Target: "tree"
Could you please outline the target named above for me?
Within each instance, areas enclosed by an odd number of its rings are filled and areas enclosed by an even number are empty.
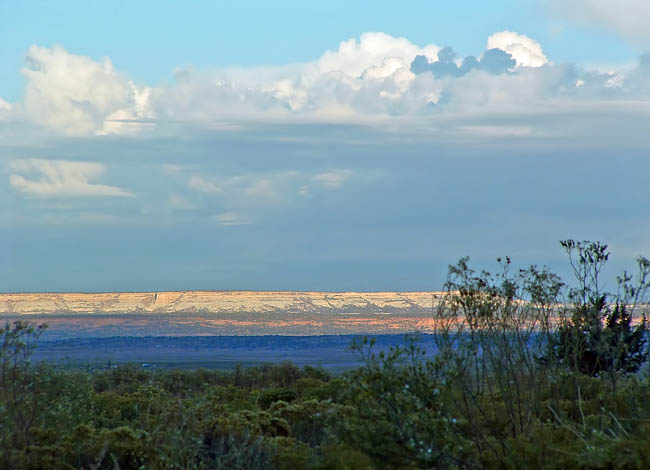
[[[646,316],[644,312],[639,323],[634,325],[634,312],[650,286],[650,261],[643,257],[637,258],[638,274],[636,278],[626,272],[618,279],[619,288],[617,294],[613,295],[603,291],[600,280],[600,274],[609,257],[607,246],[598,242],[566,240],[560,242],[567,252],[578,284],[576,288],[570,290],[569,297],[571,304],[569,314],[564,317],[559,327],[557,336],[551,343],[551,354],[565,366],[591,376],[599,376],[607,372],[613,379],[618,374],[635,373],[648,358],[645,333],[647,329]]]
[[[45,329],[45,324],[35,327],[24,321],[17,321],[12,324],[7,323],[4,327],[0,328],[0,431],[0,446],[4,447],[8,441],[14,441],[14,445],[27,449],[28,454],[32,441],[32,431],[40,416],[43,404],[39,376],[33,373],[30,358],[39,338]]]
[[[541,415],[546,397],[545,386],[553,372],[555,365],[552,361],[542,362],[538,358],[546,352],[552,331],[552,318],[563,284],[557,276],[546,269],[533,266],[512,272],[510,258],[496,259],[501,268],[499,272],[476,271],[469,265],[469,258],[460,258],[456,265],[449,266],[449,273],[442,302],[433,310],[436,328],[435,340],[439,351],[437,358],[440,366],[445,392],[451,404],[452,412],[464,426],[463,434],[470,440],[483,459],[504,468],[513,468],[511,461],[516,453],[513,443],[531,434],[538,424],[535,417]]]

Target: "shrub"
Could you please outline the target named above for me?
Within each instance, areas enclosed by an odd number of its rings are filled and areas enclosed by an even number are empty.
[[[569,313],[560,325],[557,336],[551,343],[551,355],[563,364],[572,369],[588,375],[597,376],[605,374],[614,380],[618,374],[627,374],[637,372],[648,357],[646,346],[646,317],[644,313],[638,325],[632,326],[634,310],[650,286],[650,261],[642,256],[637,259],[638,271],[636,282],[632,285],[633,277],[626,272],[619,279],[619,292],[615,295],[601,291],[599,275],[609,257],[607,246],[596,242],[566,240],[561,242],[568,254],[579,286],[569,292],[569,297],[573,304]]]

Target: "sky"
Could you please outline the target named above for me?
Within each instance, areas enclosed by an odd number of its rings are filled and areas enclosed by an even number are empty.
[[[559,239],[599,240],[612,248],[611,273],[633,267],[635,257],[650,253],[650,2],[638,0],[552,0],[436,2],[414,1],[138,2],[0,1],[0,291],[130,291],[198,289],[375,291],[440,290],[450,264],[467,255],[480,268],[494,269],[497,256],[510,256],[516,266],[546,265],[565,277],[571,273]]]

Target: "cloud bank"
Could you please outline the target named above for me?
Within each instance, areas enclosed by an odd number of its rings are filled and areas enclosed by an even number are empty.
[[[591,108],[585,118],[590,118],[596,108],[609,112],[612,108],[622,111],[621,102],[640,103],[647,98],[650,81],[646,72],[648,60],[642,58],[635,69],[609,73],[589,71],[573,64],[554,64],[546,56],[541,45],[531,37],[510,31],[500,31],[487,38],[485,51],[478,56],[459,57],[451,47],[441,48],[433,44],[418,46],[407,39],[380,33],[367,33],[340,43],[337,49],[328,51],[314,62],[266,68],[230,68],[211,70],[179,69],[174,72],[174,83],[160,86],[137,84],[118,71],[108,58],[97,60],[70,53],[60,46],[49,48],[34,46],[29,50],[23,74],[27,80],[24,102],[12,105],[0,100],[0,119],[20,116],[55,133],[72,136],[148,134],[180,124],[219,130],[237,129],[252,123],[337,123],[381,126],[397,131],[425,129],[436,132],[468,133],[477,128],[477,136],[485,138],[487,127],[496,130],[490,135],[551,135],[552,129],[537,122],[521,123],[521,114],[580,113],[587,107]],[[514,122],[527,128],[526,132],[510,132]],[[508,122],[495,122],[494,115],[502,116]],[[640,108],[632,106],[633,112],[638,113]]]

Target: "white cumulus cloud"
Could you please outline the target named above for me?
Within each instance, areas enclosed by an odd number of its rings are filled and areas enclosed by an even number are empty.
[[[75,135],[127,132],[130,128],[126,121],[147,117],[149,93],[148,89],[139,87],[119,74],[109,59],[105,58],[98,62],[87,57],[71,54],[59,45],[52,48],[32,46],[27,53],[26,66],[21,70],[27,81],[25,96],[25,108],[34,121],[42,125],[70,135]]]
[[[607,73],[586,70],[576,65],[551,63],[536,40],[517,32],[500,31],[487,38],[487,52],[481,57],[457,57],[452,48],[439,49],[436,45],[419,46],[406,39],[382,33],[369,33],[341,42],[338,48],[327,52],[312,62],[274,67],[224,68],[207,70],[181,69],[174,71],[175,83],[153,87],[138,86],[117,71],[108,58],[99,61],[71,54],[61,47],[47,48],[31,47],[24,73],[27,78],[25,103],[0,103],[0,114],[12,107],[10,116],[31,116],[34,121],[62,133],[75,135],[137,132],[147,126],[171,133],[194,126],[223,131],[241,129],[259,124],[331,123],[374,126],[410,132],[444,132],[454,126],[464,134],[473,131],[495,134],[493,126],[504,127],[504,134],[510,134],[521,115],[585,109],[586,102],[607,111],[609,101],[644,102],[650,96],[649,57],[643,57],[637,66],[623,72],[612,71]],[[277,196],[277,177],[270,183],[249,180],[245,186],[225,178],[210,180],[199,176],[189,181],[189,187],[200,193],[227,193],[234,188],[250,199],[256,194],[272,199]],[[317,187],[326,189],[309,175],[301,184],[305,194]],[[536,135],[538,122],[521,125]],[[473,122],[477,118],[495,121],[498,115],[503,122]]]
[[[380,32],[369,32],[361,35],[358,41],[354,38],[341,42],[337,50],[325,52],[317,62],[318,69],[321,73],[340,72],[352,77],[360,77],[368,69],[382,65],[386,59],[393,58],[398,59],[408,67],[416,55],[423,55],[435,61],[440,47],[433,45],[420,47],[412,43],[406,38],[396,37]]]
[[[59,160],[24,159],[11,161],[9,165],[10,173],[10,184],[20,192],[41,197],[78,196],[115,196],[120,197],[133,196],[129,192],[119,187],[89,182],[104,173],[104,165],[92,162],[79,162]]]
[[[531,67],[539,67],[549,62],[544,54],[541,45],[536,41],[524,35],[509,31],[502,31],[494,34],[489,37],[487,43],[487,49],[499,49],[509,53],[516,62],[518,67],[522,66]]]

